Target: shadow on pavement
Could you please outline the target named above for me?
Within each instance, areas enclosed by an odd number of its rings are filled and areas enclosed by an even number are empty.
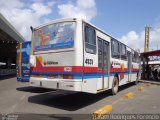
[[[47,92],[56,91],[52,89],[41,88],[29,86],[24,86],[26,87],[20,87],[16,88],[16,90],[25,92],[38,93],[43,93]]]
[[[92,104],[100,100],[112,95],[111,92],[111,90],[106,91],[98,94],[80,93],[82,92],[71,94],[57,94],[57,91],[56,91],[52,93],[43,94],[32,96],[31,95],[28,99],[29,102],[39,104],[45,105],[51,107],[57,108],[70,111],[74,111],[82,108]],[[133,86],[133,84],[130,84],[126,85],[122,86],[124,87],[120,87],[119,91],[121,91],[128,88],[129,87]]]
[[[80,93],[69,94],[65,95],[61,94],[56,95],[58,94],[53,95],[55,94],[53,93],[49,94],[45,94],[33,96],[29,97],[28,100],[30,102],[38,104],[41,104],[52,107],[66,110],[70,111],[74,111],[89,105],[92,104],[97,101],[103,98],[111,95],[111,93],[105,92],[98,94],[95,95],[93,94],[82,93],[78,92]]]

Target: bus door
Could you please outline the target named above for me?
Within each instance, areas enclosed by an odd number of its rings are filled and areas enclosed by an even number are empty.
[[[98,87],[98,90],[108,88],[109,86],[109,76],[108,78],[109,73],[108,69],[109,65],[109,57],[110,59],[109,54],[109,42],[106,41],[100,38],[98,38],[98,85],[97,83]]]
[[[132,53],[128,51],[127,51],[128,65],[128,82],[131,82],[132,68]]]

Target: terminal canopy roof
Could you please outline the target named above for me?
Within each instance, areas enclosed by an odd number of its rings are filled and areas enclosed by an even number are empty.
[[[141,54],[141,55],[146,56],[159,56],[160,54],[160,50],[156,50],[154,51],[150,51],[142,53]]]
[[[146,58],[148,59],[145,59],[145,61],[148,61],[148,64],[153,65],[160,65],[160,50],[156,50],[154,51],[150,51],[142,53],[141,54],[141,60],[144,60],[145,57]]]
[[[24,39],[16,29],[5,19],[1,13],[0,14],[0,43],[5,42],[9,43],[13,43],[16,42],[17,43],[25,41],[24,40]]]

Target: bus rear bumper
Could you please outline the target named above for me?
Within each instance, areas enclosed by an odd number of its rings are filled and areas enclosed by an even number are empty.
[[[71,91],[79,91],[79,93],[82,89],[81,88],[82,81],[75,81],[71,80],[73,81],[67,80],[52,80],[41,78],[37,78],[39,79],[32,77],[30,79],[30,86],[40,87],[52,89],[68,90]]]

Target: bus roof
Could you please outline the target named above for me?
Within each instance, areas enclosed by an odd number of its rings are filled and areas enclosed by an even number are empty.
[[[137,52],[139,52],[135,50],[129,47],[129,46],[121,42],[115,38],[113,37],[112,36],[101,29],[97,27],[88,21],[85,20],[81,18],[61,18],[63,19],[59,19],[53,20],[47,23],[45,23],[39,26],[34,28],[35,30],[43,27],[48,25],[60,22],[74,21],[80,20],[90,25],[99,31],[112,38],[116,40],[122,44],[126,45],[126,47],[127,47],[132,50]]]
[[[49,22],[43,24],[39,26],[34,28],[34,29],[38,29],[51,24],[62,22],[72,21],[76,21],[78,19],[76,18],[61,18],[63,19],[59,19],[53,20]]]

